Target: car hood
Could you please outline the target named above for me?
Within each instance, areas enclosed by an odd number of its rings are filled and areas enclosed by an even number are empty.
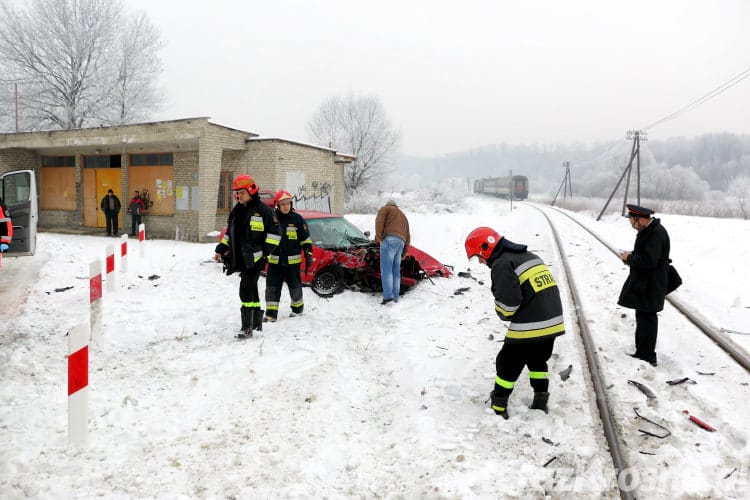
[[[430,277],[438,276],[439,277],[447,277],[451,275],[451,271],[449,267],[443,264],[436,259],[425,252],[414,246],[410,245],[407,252],[407,257],[413,257],[419,264],[422,270]]]

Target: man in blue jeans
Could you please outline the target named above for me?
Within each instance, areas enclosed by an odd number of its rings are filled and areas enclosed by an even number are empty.
[[[400,292],[401,276],[401,260],[406,256],[410,242],[410,235],[408,219],[398,207],[394,200],[388,200],[384,206],[378,211],[375,222],[376,235],[374,240],[380,244],[380,266],[383,295],[382,306],[391,302],[398,302]]]

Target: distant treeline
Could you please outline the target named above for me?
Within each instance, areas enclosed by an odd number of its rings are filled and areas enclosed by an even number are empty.
[[[432,158],[399,157],[397,170],[406,190],[420,187],[439,188],[441,179],[463,177],[470,179],[517,174],[528,176],[531,194],[555,193],[565,174],[563,162],[570,162],[573,193],[582,196],[599,196],[613,189],[625,168],[629,158],[632,142],[623,140],[589,146],[581,145],[514,145],[502,144],[483,146],[469,151]],[[649,140],[641,143],[641,193],[644,197],[668,200],[704,200],[718,192],[730,193],[736,180],[750,177],[750,135],[720,134],[709,134],[693,138],[675,138],[664,140]],[[634,165],[633,176],[637,173]]]

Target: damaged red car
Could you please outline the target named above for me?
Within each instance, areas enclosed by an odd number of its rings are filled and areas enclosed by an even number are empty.
[[[369,239],[369,232],[364,233],[342,216],[323,212],[298,210],[307,222],[313,244],[313,263],[308,270],[303,259],[301,266],[301,280],[304,285],[310,286],[315,293],[323,297],[330,297],[348,288],[365,292],[374,292],[382,290],[380,270],[380,245]],[[404,292],[421,280],[436,277],[449,277],[453,267],[445,265],[416,247],[410,244],[406,256],[401,262],[401,291]],[[226,230],[224,227],[219,237],[220,242]]]
[[[315,293],[323,297],[329,297],[338,293],[347,288],[355,290],[376,292],[381,290],[380,263],[380,246],[369,238],[369,232],[364,233],[342,216],[323,212],[300,210],[297,212],[304,217],[307,222],[313,244],[313,263],[310,269],[306,269],[303,261],[301,269],[301,277],[303,284],[309,285]],[[401,290],[406,291],[420,280],[436,277],[449,277],[452,271],[450,267],[410,244],[406,255],[401,264]]]

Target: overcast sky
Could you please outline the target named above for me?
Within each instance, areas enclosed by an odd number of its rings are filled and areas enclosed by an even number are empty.
[[[168,44],[162,53],[165,71],[161,79],[170,103],[155,119],[209,116],[216,123],[273,137],[307,141],[306,123],[325,98],[348,93],[378,95],[394,125],[402,132],[402,153],[430,157],[492,143],[534,143],[606,141],[624,137],[626,130],[646,127],[750,69],[750,0],[518,1],[393,1],[301,0],[245,1],[125,0],[131,8],[146,11]],[[750,133],[750,81],[749,77],[704,104],[648,131],[651,139],[716,132]]]

